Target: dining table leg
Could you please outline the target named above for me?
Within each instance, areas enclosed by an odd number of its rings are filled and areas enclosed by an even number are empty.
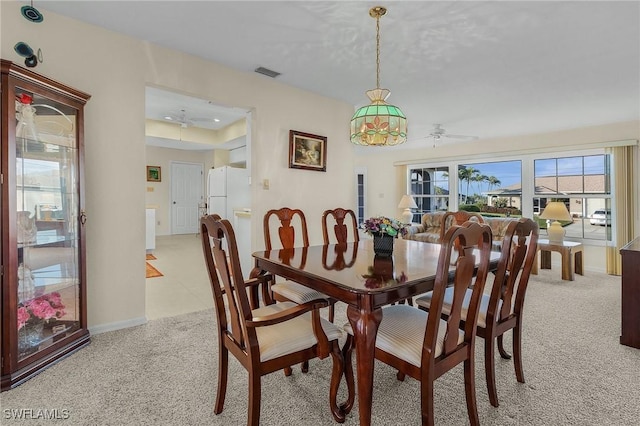
[[[375,309],[357,308],[350,305],[347,310],[347,316],[353,330],[356,350],[357,380],[357,390],[359,409],[359,424],[362,426],[369,426],[371,422],[372,396],[373,388],[375,353],[375,344],[378,327],[382,318],[382,311],[379,307]]]

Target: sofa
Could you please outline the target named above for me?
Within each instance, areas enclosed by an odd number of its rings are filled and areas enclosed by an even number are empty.
[[[443,211],[425,213],[422,217],[420,225],[412,225],[407,229],[407,233],[403,238],[405,239],[431,243],[440,243],[443,225],[443,219],[446,212]]]
[[[445,232],[452,223],[449,219],[450,215],[448,215],[445,224],[445,211],[437,211],[423,214],[420,225],[413,225],[407,228],[407,233],[404,237],[405,239],[431,243],[440,243],[441,239]],[[512,221],[520,219],[516,217],[482,217],[482,220],[491,227],[493,238],[493,243],[494,250],[499,250],[509,224]]]

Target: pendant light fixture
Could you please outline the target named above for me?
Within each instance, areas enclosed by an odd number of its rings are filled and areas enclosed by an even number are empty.
[[[371,101],[369,105],[360,108],[356,111],[351,120],[351,140],[354,144],[370,146],[390,146],[405,143],[407,136],[407,120],[404,114],[398,107],[388,104],[386,100],[390,94],[390,90],[380,88],[380,32],[379,19],[388,12],[385,7],[377,6],[370,9],[369,15],[376,20],[376,88],[365,92]]]

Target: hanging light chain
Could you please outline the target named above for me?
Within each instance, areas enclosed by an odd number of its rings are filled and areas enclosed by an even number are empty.
[[[376,74],[376,88],[380,88],[380,28],[379,23],[380,19],[380,15],[379,14],[376,18]]]
[[[380,26],[379,22],[381,17],[386,14],[387,10],[385,7],[377,6],[370,9],[369,14],[372,17],[376,19],[376,88],[380,88]]]

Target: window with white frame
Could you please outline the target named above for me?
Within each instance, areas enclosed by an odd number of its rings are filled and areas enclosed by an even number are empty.
[[[611,240],[611,213],[612,203],[611,196],[610,155],[602,153],[593,155],[541,158],[534,160],[534,178],[535,186],[534,190],[533,209],[534,215],[541,214],[548,201],[561,201],[565,203],[572,217],[572,222],[564,225],[566,237],[577,239],[594,240]]]
[[[410,191],[418,207],[414,209],[413,222],[420,223],[423,213],[441,210],[447,211],[449,206],[449,167],[434,167],[432,168],[412,168],[409,170],[410,182]]]
[[[365,221],[366,215],[366,198],[367,176],[365,168],[358,167],[355,171],[356,177],[356,194],[357,198],[356,203],[357,209],[356,211],[357,221],[359,225]]]
[[[496,161],[480,163],[466,163],[458,166],[459,204],[475,205],[478,212],[487,215],[521,215],[522,203],[522,161],[517,160],[509,161]]]
[[[613,230],[617,224],[612,220],[615,201],[612,197],[610,155],[605,153],[604,147],[588,150],[555,154],[526,154],[515,157],[505,157],[501,161],[473,162],[451,159],[432,164],[427,163],[408,166],[408,186],[418,206],[414,211],[413,221],[418,223],[423,213],[433,211],[467,209],[472,205],[478,205],[481,214],[488,216],[516,216],[521,213],[523,217],[537,218],[549,201],[556,200],[564,201],[573,217],[573,223],[565,225],[566,237],[572,240],[591,242],[595,245],[611,240]],[[541,239],[546,237],[546,221],[537,219],[541,229]]]

